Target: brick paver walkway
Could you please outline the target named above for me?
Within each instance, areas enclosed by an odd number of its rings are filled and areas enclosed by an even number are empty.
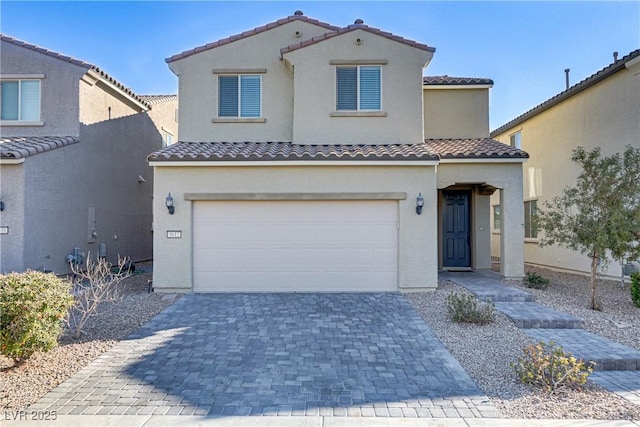
[[[404,417],[500,417],[499,413],[408,303],[402,295],[394,293],[364,294],[194,294],[186,295],[139,330],[52,391],[29,409],[54,409],[59,414],[153,414],[220,415],[308,415]]]

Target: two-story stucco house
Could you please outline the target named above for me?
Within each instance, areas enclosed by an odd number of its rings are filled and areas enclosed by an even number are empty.
[[[168,66],[179,78],[181,142],[150,154],[149,161],[154,168],[154,288],[159,291],[206,292],[235,291],[411,291],[436,288],[438,269],[490,269],[490,194],[500,187],[504,205],[502,274],[507,277],[523,277],[522,240],[522,164],[527,154],[488,138],[488,91],[493,82],[485,79],[422,76],[433,55],[435,48],[376,29],[358,21],[342,28],[297,13],[274,22],[167,58]]]
[[[585,255],[557,246],[539,247],[540,232],[535,228],[535,211],[546,202],[561,194],[564,188],[575,185],[575,181],[580,172],[579,166],[571,161],[572,150],[581,146],[590,151],[600,146],[602,155],[608,156],[623,152],[626,146],[640,147],[640,50],[636,50],[621,58],[614,57],[614,62],[585,79],[491,132],[491,136],[505,144],[521,148],[530,154],[530,159],[523,167],[524,185],[523,190],[525,217],[524,255],[527,264],[583,273],[590,272],[590,259]],[[620,277],[622,270],[619,262],[613,262],[602,274],[614,277]],[[492,253],[494,257],[500,257],[499,231],[494,230]],[[494,214],[499,218],[492,227],[499,225],[500,201],[496,197],[492,201]]]
[[[149,152],[161,148],[167,139],[177,139],[177,96],[149,97],[138,96],[95,66],[2,34],[0,54],[0,202],[0,273],[37,269],[65,273],[69,271],[68,258],[80,253],[105,256],[111,261],[117,260],[119,254],[135,261],[152,258],[152,206],[153,174],[145,159]]]

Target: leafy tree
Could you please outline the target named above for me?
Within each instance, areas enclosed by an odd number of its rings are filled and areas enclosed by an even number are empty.
[[[562,194],[544,203],[544,207],[538,210],[536,219],[538,227],[545,232],[541,242],[541,246],[557,244],[587,255],[591,258],[591,308],[595,310],[600,308],[597,299],[597,269],[599,264],[606,266],[611,258],[617,260],[640,260],[640,148],[627,146],[623,154],[617,153],[608,157],[602,156],[599,147],[590,152],[579,146],[572,153],[572,161],[579,164],[582,169],[575,186],[565,188]]]

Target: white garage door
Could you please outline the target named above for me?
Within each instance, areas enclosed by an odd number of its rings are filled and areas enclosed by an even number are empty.
[[[194,292],[255,291],[259,292],[300,291],[397,291],[397,201],[226,201],[222,202],[194,202],[193,217],[193,252]]]

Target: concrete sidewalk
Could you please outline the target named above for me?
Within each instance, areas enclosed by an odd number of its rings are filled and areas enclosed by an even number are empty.
[[[475,427],[629,427],[640,427],[640,421],[616,420],[611,421],[603,420],[534,419],[457,418],[425,419],[365,417],[361,418],[343,417],[221,417],[186,416],[129,415],[109,416],[85,415],[71,415],[59,416],[56,420],[50,421],[31,420],[31,414],[27,409],[26,414],[27,420],[8,421],[15,413],[6,413],[0,420],[0,425],[8,427],[33,427],[45,425],[55,427],[115,426],[120,427],[176,427],[191,426],[214,427],[338,427]]]

